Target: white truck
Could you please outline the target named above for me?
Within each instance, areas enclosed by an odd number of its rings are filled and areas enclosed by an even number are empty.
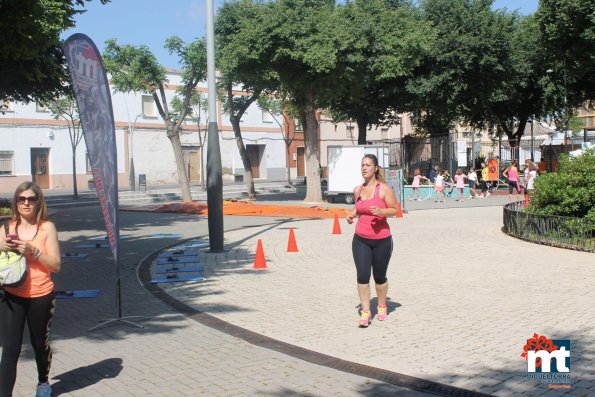
[[[353,188],[358,185],[363,183],[363,179],[361,175],[361,161],[365,154],[374,154],[378,158],[378,162],[381,169],[387,170],[389,166],[389,149],[385,146],[341,146],[331,145],[327,147],[327,165],[328,187],[327,196],[329,202],[342,201],[348,204],[354,204]]]

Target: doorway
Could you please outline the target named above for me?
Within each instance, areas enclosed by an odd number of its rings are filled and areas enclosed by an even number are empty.
[[[246,149],[247,155],[251,165],[251,170],[253,178],[260,178],[260,145],[246,145]]]
[[[49,148],[31,148],[31,167],[32,181],[36,184],[42,189],[49,189]]]
[[[303,147],[297,147],[297,177],[301,177],[305,176],[305,148]]]
[[[200,164],[200,153],[197,151],[189,151],[188,156],[188,174],[190,182],[200,182],[201,175]]]

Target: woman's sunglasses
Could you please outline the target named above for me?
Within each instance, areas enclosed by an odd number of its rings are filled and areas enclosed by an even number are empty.
[[[37,197],[35,196],[28,196],[30,197],[24,196],[18,196],[18,198],[17,200],[19,204],[23,204],[26,202],[30,203],[28,204],[33,204],[37,203]]]

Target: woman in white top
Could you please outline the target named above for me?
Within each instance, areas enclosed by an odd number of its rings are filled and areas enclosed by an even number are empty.
[[[529,171],[527,174],[525,181],[525,186],[527,193],[531,196],[534,192],[535,187],[534,186],[535,179],[537,176],[537,170],[536,166],[532,163],[527,167]]]

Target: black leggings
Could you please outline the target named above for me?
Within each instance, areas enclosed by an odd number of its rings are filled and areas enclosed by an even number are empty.
[[[48,382],[52,354],[49,344],[49,329],[55,306],[55,297],[53,292],[45,296],[34,298],[24,298],[15,296],[5,291],[0,291],[3,295],[0,300],[0,336],[2,344],[2,355],[0,363],[0,397],[8,397],[12,395],[12,391],[16,380],[17,364],[21,351],[24,327],[26,321],[28,327],[32,346],[34,350],[38,373],[38,383]]]
[[[357,273],[357,280],[358,284],[369,284],[372,272],[375,283],[379,285],[386,283],[387,281],[386,275],[389,262],[392,254],[393,244],[392,237],[388,237],[383,239],[365,239],[355,234],[352,243],[352,250]]]

